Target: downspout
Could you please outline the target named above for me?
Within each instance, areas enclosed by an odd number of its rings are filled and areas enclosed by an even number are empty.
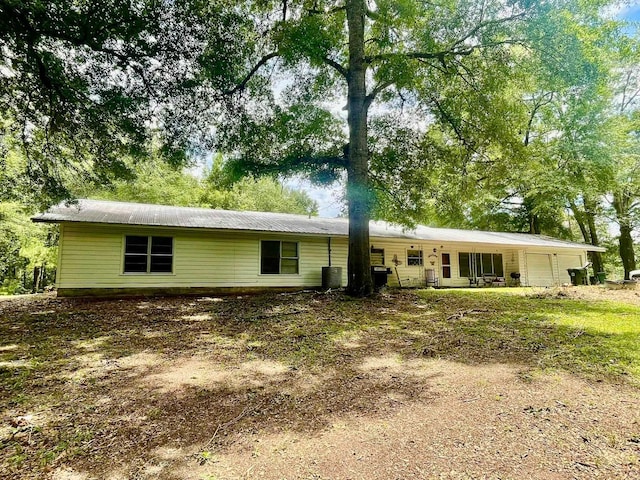
[[[331,253],[331,237],[328,237],[327,239],[328,257],[328,266],[330,267],[332,266]]]

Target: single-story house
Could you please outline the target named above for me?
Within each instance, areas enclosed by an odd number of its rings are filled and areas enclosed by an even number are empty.
[[[347,285],[348,219],[274,213],[230,211],[93,200],[81,200],[74,204],[60,204],[32,218],[34,222],[60,223],[59,255],[56,284],[59,295],[79,295],[145,293],[249,291],[270,288],[301,288],[322,286],[322,267],[342,267],[341,285]],[[571,282],[567,268],[579,268],[587,262],[587,251],[603,251],[599,248],[538,235],[461,230],[421,226],[409,230],[383,222],[370,222],[371,265],[387,266],[389,285],[413,286],[429,284],[444,287],[465,287],[478,284],[477,280],[491,274],[509,285],[518,282],[525,286],[551,286]]]

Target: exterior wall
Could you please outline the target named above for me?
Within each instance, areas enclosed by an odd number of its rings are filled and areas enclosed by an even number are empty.
[[[328,243],[326,237],[309,236],[305,237],[275,234],[245,233],[129,226],[111,226],[67,223],[62,226],[60,241],[60,258],[57,282],[58,289],[160,288],[279,287],[308,287],[321,285],[321,268],[328,265]],[[123,274],[124,242],[125,235],[147,235],[170,236],[174,238],[173,261],[173,274]],[[299,242],[299,273],[288,275],[283,274],[265,275],[260,274],[260,240],[274,240],[295,241]],[[331,238],[332,266],[343,266],[343,285],[346,285],[347,240],[343,238]]]
[[[187,289],[242,289],[319,287],[322,283],[321,268],[328,265],[328,237],[246,232],[228,232],[209,230],[65,223],[61,225],[58,269],[56,283],[59,291],[85,289],[168,289],[189,291]],[[558,254],[575,255],[581,260],[579,267],[586,261],[586,251],[574,249],[548,250],[471,244],[451,244],[371,237],[371,247],[384,249],[384,264],[392,270],[387,282],[392,286],[424,286],[426,282],[426,269],[434,269],[440,286],[469,287],[469,278],[460,276],[458,253],[502,253],[505,280],[511,285],[510,272],[520,272],[522,286],[529,285],[526,260],[527,253],[539,253],[551,255],[553,267],[553,284],[560,284]],[[173,261],[173,274],[123,274],[124,235],[147,235],[170,236],[174,238]],[[260,275],[260,240],[296,241],[299,245],[299,274]],[[343,237],[331,237],[331,265],[342,267],[342,285],[347,285],[347,268],[348,240]],[[423,250],[423,266],[407,266],[407,249]],[[442,253],[450,254],[452,278],[446,279],[442,276]]]
[[[392,268],[392,274],[388,276],[388,285],[393,286],[399,286],[398,276],[403,286],[424,286],[426,282],[426,269],[434,269],[438,278],[438,286],[451,287],[469,287],[469,278],[460,276],[459,253],[502,253],[504,274],[507,285],[514,285],[510,273],[521,273],[520,285],[525,286],[549,286],[560,285],[566,282],[563,275],[566,271],[559,268],[558,255],[567,255],[576,256],[579,260],[575,267],[582,267],[586,261],[587,255],[586,250],[568,249],[543,249],[513,248],[488,245],[484,247],[476,244],[441,244],[430,242],[417,243],[416,241],[384,238],[371,238],[371,245],[375,248],[382,248],[385,252],[385,266]],[[543,254],[549,256],[551,268],[551,274],[548,285],[537,285],[529,280],[527,261],[527,253]],[[407,249],[423,249],[424,266],[407,266]],[[442,253],[450,253],[451,275],[450,279],[443,278],[442,261]],[[401,263],[396,267],[393,261],[396,256]],[[434,265],[430,264],[434,259]]]
[[[523,272],[520,260],[522,254],[520,250],[511,249],[507,251],[503,254],[505,279],[508,286],[511,286],[515,284],[513,280],[510,275],[512,273],[520,273],[522,277],[522,272]]]
[[[558,284],[571,283],[571,278],[566,270],[569,268],[575,268],[584,266],[587,257],[585,252],[573,252],[569,254],[559,254],[555,256],[558,272]]]
[[[403,242],[393,241],[395,240],[371,238],[370,242],[373,248],[379,248],[384,249],[385,266],[392,269],[392,273],[387,278],[389,286],[417,286],[426,284],[425,273],[425,268],[438,268],[438,264],[434,267],[430,267],[428,256],[434,247],[433,245],[424,243],[418,243],[409,241]],[[420,266],[409,266],[407,263],[407,249],[423,250],[423,260],[426,265]],[[398,265],[394,264],[394,260],[398,260]]]
[[[587,260],[587,251],[574,249],[530,249],[521,252],[523,263],[524,264],[522,282],[522,286],[557,286],[567,283],[571,280],[566,273],[566,268],[579,268],[583,267]],[[547,280],[542,284],[538,285],[536,281],[531,274],[531,266],[527,264],[527,254],[540,255],[548,256],[550,268],[550,274]],[[575,264],[568,264],[565,262],[559,262],[559,256],[575,256]]]
[[[503,265],[505,278],[510,281],[510,272],[520,272],[520,254],[518,250],[511,248],[458,244],[442,244],[431,242],[416,243],[416,241],[384,238],[371,238],[372,247],[385,249],[385,266],[392,268],[392,274],[388,276],[388,282],[390,286],[399,286],[399,279],[403,286],[422,286],[426,284],[426,269],[434,269],[438,278],[438,286],[453,287],[469,287],[469,277],[460,277],[459,258],[459,252],[478,253],[501,253],[503,257]],[[407,266],[407,249],[418,249],[423,251],[424,266]],[[442,253],[449,253],[451,264],[451,279],[443,278],[442,261]],[[402,263],[396,266],[394,262],[395,257]]]

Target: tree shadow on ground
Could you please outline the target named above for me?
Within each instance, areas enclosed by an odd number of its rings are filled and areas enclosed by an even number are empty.
[[[619,382],[637,368],[639,360],[633,353],[640,338],[638,330],[615,334],[553,323],[553,316],[568,311],[577,316],[604,315],[611,307],[604,303],[504,295],[395,292],[366,299],[352,299],[339,293],[274,294],[244,297],[105,300],[70,300],[47,298],[16,305],[0,304],[0,361],[1,401],[6,417],[47,408],[53,413],[27,438],[12,431],[2,442],[1,459],[14,478],[25,478],[24,471],[33,471],[33,478],[55,465],[72,462],[94,473],[118,469],[131,472],[135,461],[166,445],[187,449],[223,449],[243,436],[258,431],[296,431],[310,434],[322,430],[340,415],[384,416],[396,402],[430,401],[432,376],[420,363],[435,357],[470,364],[506,363],[531,368],[557,368]],[[628,307],[619,314],[638,314],[638,307]]]

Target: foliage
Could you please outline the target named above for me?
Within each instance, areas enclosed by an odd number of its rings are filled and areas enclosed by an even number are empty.
[[[526,162],[523,149],[512,133],[514,123],[527,124],[526,103],[515,95],[510,77],[523,82],[533,70],[539,79],[553,71],[552,79],[571,85],[599,72],[588,60],[592,45],[605,38],[607,31],[598,12],[607,2],[471,2],[464,0],[434,4],[410,0],[405,2],[377,1],[374,6],[361,0],[329,1],[237,2],[232,9],[224,9],[227,29],[234,34],[234,44],[217,57],[219,44],[210,40],[201,61],[203,83],[229,98],[218,136],[218,148],[232,156],[233,174],[306,173],[316,180],[333,181],[346,169],[347,183],[346,195],[350,221],[349,288],[352,293],[367,295],[371,287],[368,262],[368,220],[372,214],[408,224],[437,209],[440,202],[430,201],[425,183],[432,158],[420,155],[426,150],[443,154],[443,167],[450,163],[467,173],[475,171],[481,180],[507,169],[507,159]],[[394,129],[393,125],[405,103],[409,113],[409,125]],[[220,39],[218,23],[208,23],[208,9],[201,16],[213,39]],[[439,128],[445,130],[445,137],[424,136]],[[346,118],[337,109],[346,100]],[[523,92],[532,93],[523,86],[516,86]],[[471,177],[469,184],[482,183]]]
[[[228,190],[216,190],[206,188],[201,202],[209,207],[230,210],[241,210],[303,214],[310,215],[318,215],[318,204],[310,198],[306,192],[290,188],[271,178],[262,178],[258,179],[246,178],[236,183]]]
[[[204,179],[198,178],[181,167],[172,167],[158,157],[143,162],[132,162],[126,165],[130,173],[127,179],[118,179],[101,188],[84,184],[75,179],[66,184],[75,197],[182,206],[243,210],[263,211],[317,215],[318,207],[316,202],[310,198],[306,192],[287,187],[273,178],[252,179],[248,178],[236,183],[229,183],[219,167],[207,171]],[[25,293],[33,288],[34,269],[40,269],[44,266],[48,274],[47,283],[52,283],[54,270],[57,264],[57,226],[31,223],[30,218],[37,210],[26,205],[39,202],[27,195],[22,202],[0,202],[0,293],[6,294]]]
[[[123,158],[145,158],[151,138],[163,146],[160,150],[165,158],[174,162],[182,161],[182,140],[168,134],[170,128],[149,128],[153,125],[162,126],[171,115],[171,109],[178,105],[181,86],[188,75],[189,55],[196,39],[186,31],[177,29],[188,20],[188,11],[181,2],[99,0],[86,2],[67,0],[13,0],[0,3],[0,79],[0,95],[2,158],[9,154],[19,154],[26,160],[18,176],[48,204],[69,196],[68,181],[76,176],[97,185],[127,173]]]
[[[313,205],[289,191],[268,180],[243,181],[236,187],[213,188],[200,195],[194,180],[161,168],[159,162],[184,163],[184,152],[222,151],[229,160],[223,176],[215,179],[302,174],[321,184],[347,178],[346,198],[350,224],[349,291],[365,295],[371,291],[367,225],[371,216],[409,225],[419,222],[545,233],[571,238],[576,234],[565,224],[570,209],[585,240],[597,244],[605,195],[612,195],[627,254],[637,208],[632,193],[636,189],[637,120],[631,107],[616,117],[608,108],[620,95],[611,91],[609,79],[622,63],[637,66],[637,45],[621,33],[621,25],[602,16],[610,2],[603,0],[542,2],[489,0],[484,2],[461,0],[431,3],[415,0],[366,2],[362,0],[211,1],[181,0],[175,2],[99,0],[94,2],[15,0],[1,4],[1,37],[0,149],[2,200],[22,200],[29,191],[38,193],[33,201],[45,205],[97,184],[100,196],[152,202],[262,209],[313,210]],[[135,174],[149,181],[126,186],[122,181],[105,188],[115,178],[131,179]],[[158,188],[163,172],[176,187]],[[137,163],[151,160],[146,168]]]
[[[28,289],[36,286],[32,285],[34,268],[48,268],[50,277],[57,263],[57,230],[54,226],[33,224],[30,220],[31,211],[19,203],[0,203],[0,294],[7,294],[26,293]],[[27,277],[27,281],[23,281],[23,277]]]
[[[129,178],[115,180],[109,185],[96,189],[92,186],[78,185],[73,186],[73,194],[79,198],[89,198],[154,204],[184,206],[200,206],[200,198],[202,194],[202,185],[198,178],[184,171],[183,167],[172,167],[158,157],[153,157],[143,162],[133,162],[127,167],[131,171]]]
[[[214,208],[230,210],[246,210],[317,215],[318,206],[316,202],[310,198],[306,192],[287,187],[275,179],[271,178],[253,179],[247,178],[237,182],[230,182],[223,172],[221,157],[217,157],[209,170],[205,168],[202,179],[180,167],[174,168],[157,158],[131,166],[132,178],[127,180],[116,180],[111,186],[97,190],[78,185],[73,193],[78,197],[168,205]]]

